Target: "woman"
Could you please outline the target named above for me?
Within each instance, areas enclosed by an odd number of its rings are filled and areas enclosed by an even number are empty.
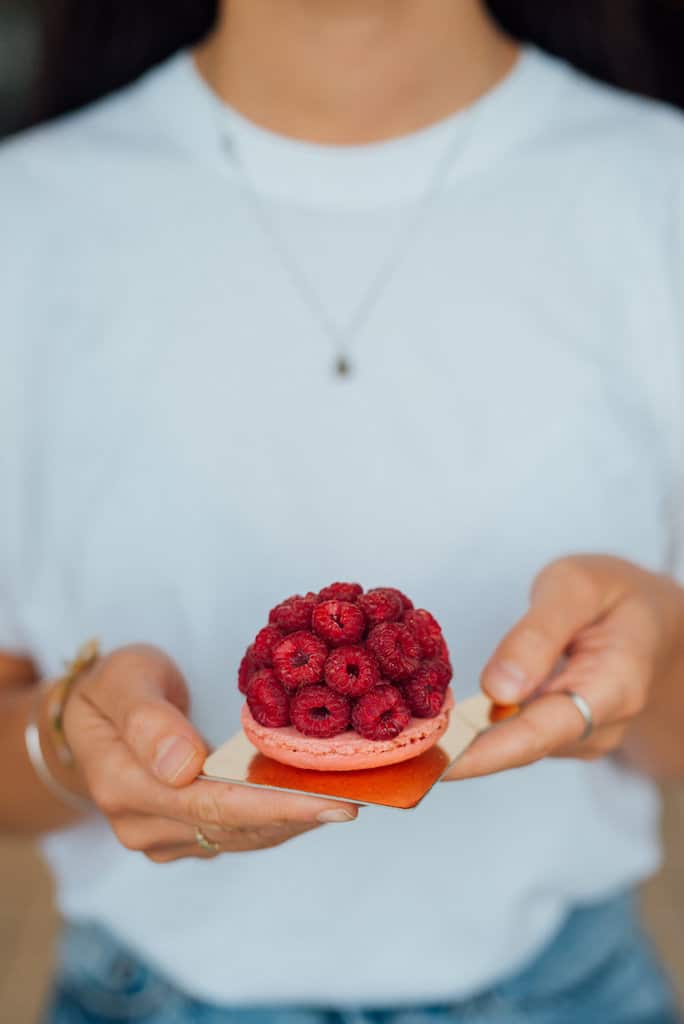
[[[684,593],[672,578],[681,531],[683,167],[684,126],[673,110],[609,90],[505,33],[478,0],[228,0],[220,4],[139,4],[97,4],[72,4],[62,32],[104,28],[112,46],[64,67],[51,112],[78,107],[91,74],[105,91],[182,44],[187,47],[104,102],[10,142],[0,157],[3,204],[2,461],[2,820],[6,827],[44,833],[67,924],[53,1007],[46,1018],[57,1024],[127,1018],[153,1022],[381,1020],[672,1022],[677,1011],[637,922],[630,893],[658,866],[657,803],[649,777],[683,773]],[[212,785],[197,779],[207,745],[223,741],[239,724],[234,671],[245,643],[275,600],[335,578],[399,586],[439,615],[455,653],[458,697],[482,687],[502,703],[526,702],[523,712],[477,741],[430,799],[411,815]],[[106,654],[74,670],[72,688],[34,685],[59,676],[63,655],[98,634]]]

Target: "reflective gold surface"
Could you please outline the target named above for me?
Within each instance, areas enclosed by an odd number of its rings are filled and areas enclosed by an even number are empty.
[[[459,703],[451,713],[449,727],[435,746],[412,760],[393,765],[359,771],[311,771],[288,766],[259,754],[241,731],[210,755],[204,766],[204,776],[212,780],[325,797],[361,804],[373,804],[403,809],[411,809],[418,805],[480,731],[490,726],[491,702],[481,694]]]

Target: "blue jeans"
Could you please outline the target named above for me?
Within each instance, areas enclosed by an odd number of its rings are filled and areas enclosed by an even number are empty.
[[[96,926],[74,925],[65,928],[62,946],[62,960],[53,1003],[44,1024],[103,1024],[114,1021],[134,1021],[140,1024],[677,1024],[679,1019],[669,987],[639,923],[632,895],[623,895],[607,902],[575,910],[549,945],[527,968],[475,997],[453,1003],[395,1008],[225,1007],[202,1003],[183,993]]]

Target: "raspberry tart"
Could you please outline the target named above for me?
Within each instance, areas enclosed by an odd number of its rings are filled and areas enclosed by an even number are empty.
[[[452,675],[449,653],[440,626],[428,610],[416,609],[407,596],[393,588],[377,588],[366,591],[357,583],[334,583],[315,594],[295,595],[277,605],[245,653],[238,671],[238,687],[247,699],[241,714],[245,735],[261,753],[277,761],[300,768],[327,771],[347,771],[372,768],[408,760],[433,747],[446,730],[454,702],[449,685]]]

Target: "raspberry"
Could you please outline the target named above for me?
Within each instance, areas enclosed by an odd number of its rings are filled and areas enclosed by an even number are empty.
[[[398,596],[401,601],[404,610],[412,610],[414,607],[413,602],[402,592],[395,588],[388,587],[380,589]]]
[[[358,604],[365,614],[369,624],[373,626],[383,622],[396,621],[401,618],[404,609],[399,593],[390,589],[378,588],[369,591],[358,599]]]
[[[382,623],[372,628],[367,640],[367,648],[376,659],[383,675],[392,680],[404,679],[413,674],[419,666],[421,651],[419,642],[414,633],[403,623]]]
[[[271,728],[279,728],[290,724],[289,702],[286,692],[277,679],[272,669],[264,668],[257,672],[250,680],[247,691],[247,702],[253,717],[260,725]]]
[[[352,723],[356,731],[365,738],[372,740],[383,740],[392,739],[400,734],[409,724],[411,713],[400,691],[392,685],[383,684],[368,692],[357,701],[352,714]]]
[[[298,631],[288,636],[277,645],[273,652],[273,668],[278,679],[288,691],[304,686],[319,683],[322,679],[324,666],[328,653],[326,645],[318,638],[308,631]]]
[[[311,626],[311,620],[312,612],[318,601],[317,595],[310,593],[304,596],[294,595],[273,608],[269,614],[269,624],[277,627],[287,634],[302,630],[309,630]]]
[[[333,690],[352,697],[357,697],[367,692],[378,684],[380,680],[377,664],[374,660],[362,647],[346,646],[334,650],[329,656],[325,664],[324,673],[325,681]]]
[[[413,715],[418,718],[435,718],[443,707],[446,688],[442,681],[443,675],[437,663],[424,663],[411,678],[402,684],[402,693]]]
[[[257,635],[253,645],[254,655],[261,665],[265,667],[271,667],[273,651],[284,637],[284,633],[276,627],[272,626],[265,626]]]
[[[446,688],[453,677],[453,670],[447,653],[445,657],[441,656],[430,661],[425,662],[424,665],[432,668],[437,674],[443,687]]]
[[[319,591],[318,598],[320,602],[332,600],[344,601],[354,603],[359,596],[363,594],[363,589],[359,584],[355,583],[335,582]]]
[[[446,650],[442,633],[440,626],[431,614],[424,609],[408,610],[404,615],[402,620],[416,636],[419,641],[423,657],[428,658],[443,656]]]
[[[240,663],[237,682],[257,723],[275,729],[291,724],[306,737],[330,738],[353,728],[362,736],[373,741],[394,739],[408,726],[412,718],[434,719],[443,709],[448,686],[453,674],[447,645],[438,622],[426,609],[415,609],[408,597],[394,587],[378,587],[365,592],[358,583],[334,582],[317,593],[296,594],[275,606],[269,614],[268,625],[261,629]]]
[[[441,642],[437,646],[437,650],[436,659],[445,662],[451,673],[451,664],[449,652],[446,642],[442,636]]]
[[[366,625],[364,613],[358,606],[346,601],[330,600],[317,605],[312,615],[312,627],[315,633],[333,646],[356,643],[362,638]]]
[[[246,694],[249,681],[260,666],[256,658],[253,645],[251,645],[247,650],[241,661],[238,672],[238,688],[241,693]]]
[[[348,728],[351,717],[351,704],[349,698],[323,685],[303,686],[291,700],[291,717],[294,725],[303,735],[321,738],[327,738],[340,734]]]

